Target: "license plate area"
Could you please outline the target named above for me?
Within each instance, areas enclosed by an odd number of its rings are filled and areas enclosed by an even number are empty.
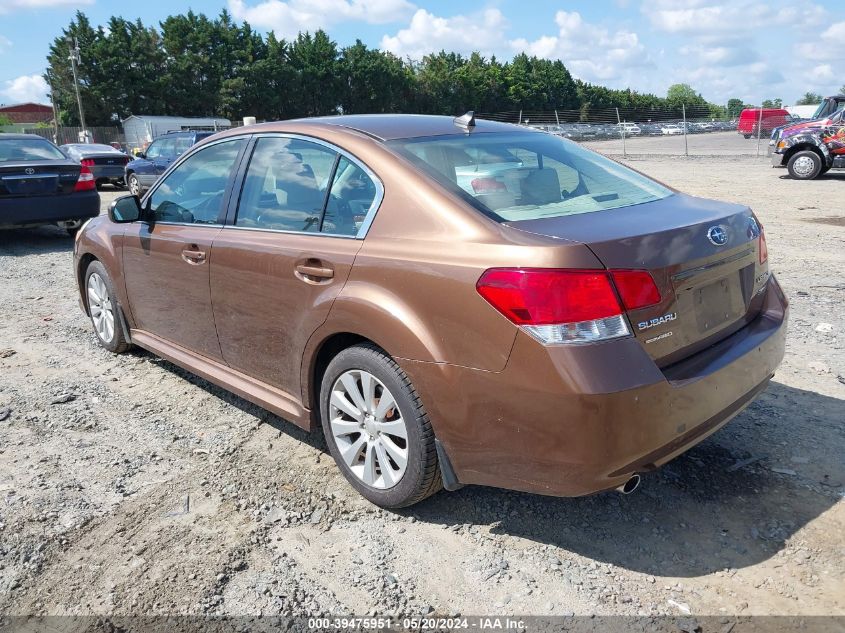
[[[704,334],[715,331],[726,325],[734,322],[743,316],[746,310],[745,300],[742,291],[743,285],[740,273],[735,272],[730,275],[700,287],[692,289],[692,300],[698,332]]]
[[[2,178],[2,186],[10,195],[28,195],[57,192],[58,183],[58,175],[50,175],[46,176],[20,177],[18,176]]]

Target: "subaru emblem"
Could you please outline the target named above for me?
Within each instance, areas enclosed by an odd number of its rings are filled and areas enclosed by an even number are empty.
[[[35,169],[31,168],[27,168],[24,170],[27,175],[32,175],[35,173]]]
[[[719,225],[708,228],[707,237],[711,243],[717,246],[724,246],[728,241],[728,236],[726,227]]]

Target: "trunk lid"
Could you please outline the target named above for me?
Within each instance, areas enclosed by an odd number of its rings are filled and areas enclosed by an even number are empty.
[[[0,197],[29,196],[68,194],[73,192],[80,173],[81,166],[70,161],[22,161],[13,163],[0,162]]]
[[[588,246],[608,269],[648,270],[662,295],[657,305],[627,312],[633,332],[653,359],[662,367],[672,364],[730,335],[752,320],[760,312],[763,297],[761,291],[768,278],[768,265],[759,263],[759,228],[750,210],[741,206],[675,194],[661,200],[612,210],[543,219],[507,222],[507,226],[537,234],[581,242]]]
[[[129,157],[114,153],[104,153],[102,154],[91,154],[83,156],[83,159],[92,160],[94,165],[113,166],[123,166],[129,162]]]

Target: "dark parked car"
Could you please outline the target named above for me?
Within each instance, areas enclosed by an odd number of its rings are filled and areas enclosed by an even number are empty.
[[[686,196],[568,140],[524,127],[474,119],[413,115],[358,115],[287,121],[225,131],[187,151],[141,200],[127,195],[82,230],[75,248],[75,271],[83,303],[102,346],[117,353],[137,344],[310,430],[321,424],[332,456],[351,485],[372,502],[392,508],[418,502],[443,487],[477,484],[571,497],[616,488],[631,493],[641,473],[652,471],[718,430],[764,390],[784,354],[788,302],[769,269],[765,235],[748,207]]]
[[[139,195],[154,184],[159,177],[164,173],[174,160],[183,154],[192,146],[215,133],[210,131],[182,131],[168,133],[155,139],[144,152],[139,153],[135,159],[125,165],[125,181],[131,193],[135,195]]]
[[[70,158],[89,168],[93,175],[97,186],[108,183],[120,188],[124,187],[124,173],[125,167],[130,160],[129,156],[109,145],[99,144],[67,144],[60,147]]]
[[[100,202],[93,175],[89,168],[69,158],[51,142],[37,135],[17,134],[0,134],[0,228],[16,228],[52,224],[56,224],[73,234],[85,220],[99,214]]]

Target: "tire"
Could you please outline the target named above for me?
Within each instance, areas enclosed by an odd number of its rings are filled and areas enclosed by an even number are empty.
[[[442,486],[433,432],[428,416],[419,397],[409,379],[395,361],[374,345],[364,344],[342,350],[329,364],[321,381],[320,398],[321,424],[332,456],[346,479],[360,494],[373,503],[384,508],[399,508],[413,505],[437,492]],[[365,380],[373,382],[370,399],[366,397]],[[389,402],[387,411],[379,411],[380,405]]]
[[[743,135],[745,139],[750,139],[752,135],[750,134],[745,134]]]
[[[132,195],[140,196],[142,192],[142,188],[139,180],[136,174],[131,173],[126,177],[127,185],[129,190]]]
[[[810,150],[805,150],[796,153],[790,157],[787,166],[788,172],[793,179],[804,180],[811,180],[817,177],[821,172],[823,165],[821,156],[814,151]]]
[[[91,319],[95,334],[101,346],[114,353],[120,354],[125,352],[131,348],[131,344],[126,340],[122,324],[123,317],[120,306],[115,300],[116,296],[112,282],[103,265],[99,261],[95,260],[89,264],[84,277],[85,283],[86,302]],[[96,318],[96,314],[102,315],[102,320]]]
[[[66,231],[68,235],[74,238],[80,230],[81,226],[79,227],[71,228],[67,228]]]

